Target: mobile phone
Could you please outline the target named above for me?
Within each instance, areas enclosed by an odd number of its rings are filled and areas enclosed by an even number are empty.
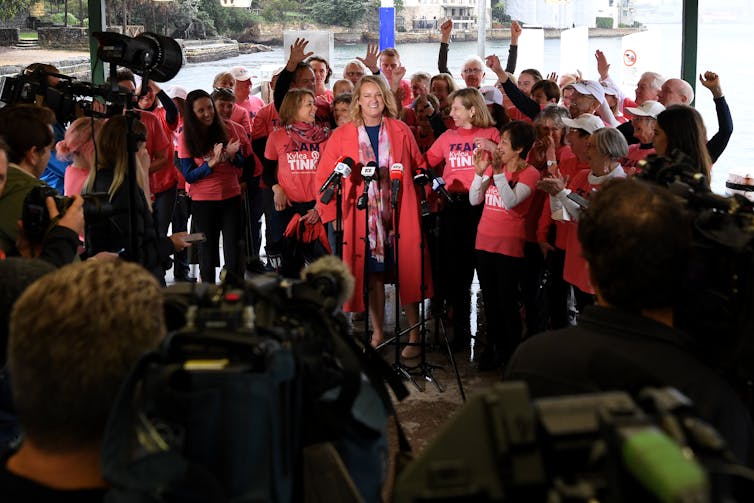
[[[189,234],[184,237],[183,238],[184,242],[191,243],[198,243],[206,241],[206,237],[204,233],[200,232],[199,233],[195,233]]]

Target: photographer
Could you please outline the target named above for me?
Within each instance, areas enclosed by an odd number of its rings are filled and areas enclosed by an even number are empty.
[[[635,392],[647,386],[673,386],[693,400],[701,417],[716,427],[740,461],[748,462],[751,453],[752,431],[749,414],[731,387],[716,373],[697,358],[689,336],[673,328],[674,316],[673,302],[680,295],[691,245],[691,226],[686,217],[684,209],[666,189],[636,180],[614,180],[591,196],[589,207],[582,212],[578,228],[578,234],[596,294],[596,305],[587,307],[581,315],[577,326],[535,336],[522,343],[514,354],[505,374],[506,379],[527,381],[533,397],[584,393],[617,389]]]
[[[36,187],[46,187],[45,183],[38,178],[44,170],[51,155],[53,136],[50,125],[54,122],[54,116],[49,109],[33,105],[14,105],[0,110],[0,137],[5,138],[7,145],[0,142],[0,169],[6,172],[4,185],[0,187],[0,249],[5,255],[43,258],[54,265],[60,266],[73,261],[79,241],[78,236],[83,229],[83,199],[77,198],[65,214],[58,220],[58,210],[52,197],[38,203],[45,206],[54,225],[45,231],[43,239],[30,241],[23,231],[22,218],[25,198]]]
[[[134,125],[134,133],[141,136],[137,144],[136,165],[137,195],[134,208],[130,209],[137,213],[137,226],[130,231],[136,234],[137,245],[135,250],[130,249],[131,236],[128,232],[129,226],[129,195],[124,182],[128,177],[127,120],[126,116],[117,116],[108,120],[102,129],[97,139],[97,163],[84,184],[84,193],[97,192],[107,192],[114,212],[108,217],[86,223],[86,249],[90,256],[102,251],[113,252],[124,252],[123,257],[141,264],[159,279],[163,279],[162,263],[172,254],[191,246],[182,239],[188,234],[184,232],[175,233],[169,237],[163,237],[158,234],[152,215],[151,203],[145,196],[145,188],[149,185],[142,166],[149,161],[149,154],[146,150],[146,127],[137,120]]]

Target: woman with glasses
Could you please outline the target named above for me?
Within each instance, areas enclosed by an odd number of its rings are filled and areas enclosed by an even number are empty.
[[[239,244],[243,239],[241,189],[239,181],[245,161],[241,146],[241,139],[235,129],[228,129],[216,110],[214,102],[209,94],[202,90],[194,90],[187,94],[184,115],[184,128],[179,139],[178,155],[182,172],[189,186],[188,193],[192,200],[192,211],[195,230],[206,234],[206,241],[199,245],[200,270],[202,282],[213,283],[217,280],[215,267],[219,264],[219,240],[222,233],[225,268],[241,275],[243,262],[238,251],[243,248]]]
[[[437,169],[445,179],[447,189],[453,200],[449,205],[447,200],[440,214],[440,259],[435,280],[438,285],[439,297],[447,302],[452,318],[454,333],[453,345],[455,350],[462,350],[468,347],[470,340],[470,289],[475,266],[474,249],[477,228],[482,211],[482,206],[472,206],[469,201],[469,190],[475,174],[473,156],[475,150],[484,147],[492,151],[501,139],[481,93],[475,87],[457,90],[448,97],[451,103],[450,115],[454,121],[455,129],[449,129],[438,138],[426,154],[428,165]]]

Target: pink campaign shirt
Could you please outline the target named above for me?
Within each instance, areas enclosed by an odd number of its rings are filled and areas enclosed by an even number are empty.
[[[186,183],[188,195],[194,200],[203,201],[216,201],[225,200],[240,195],[241,190],[239,181],[239,177],[242,173],[242,167],[226,161],[215,166],[211,174],[190,184]],[[192,158],[195,164],[199,166],[208,161],[203,158],[194,158],[187,148],[183,132],[181,132],[179,139],[178,155],[180,159]],[[236,128],[228,128],[229,141],[237,139],[241,141]]]
[[[315,200],[317,196],[316,177],[317,167],[321,154],[327,142],[316,144],[304,143],[297,149],[288,149],[290,138],[283,128],[272,132],[268,138],[265,151],[265,158],[277,162],[278,166],[277,176],[279,185],[283,188],[288,198],[294,202],[306,202]]]
[[[513,257],[523,257],[526,237],[525,219],[533,200],[531,194],[527,199],[510,209],[505,208],[496,186],[492,181],[486,191],[483,212],[478,227],[476,239],[476,249],[493,253],[497,253]],[[522,183],[530,188],[533,195],[536,188],[536,184],[540,177],[539,171],[530,165],[522,170],[515,173],[504,172],[509,183]]]
[[[466,129],[460,128],[446,131],[435,141],[426,154],[428,164],[433,167],[439,167],[444,160],[444,168],[440,171],[446,183],[446,189],[450,192],[462,193],[468,192],[475,175],[475,171],[473,159],[474,146],[474,139],[479,137],[489,139],[497,144],[500,140],[500,135],[497,129],[493,127],[487,128],[476,128]]]

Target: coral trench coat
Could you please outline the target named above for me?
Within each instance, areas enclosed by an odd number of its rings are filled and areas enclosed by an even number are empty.
[[[418,190],[427,190],[423,187],[416,189],[413,183],[413,176],[416,169],[425,167],[425,161],[409,128],[399,120],[384,118],[392,154],[391,162],[403,164],[404,168],[398,205],[399,217],[399,245],[398,261],[401,304],[417,302],[432,295],[431,271],[427,243],[424,247],[424,280],[426,288],[423,296],[421,289],[421,237],[422,233]],[[359,161],[358,144],[358,130],[356,124],[351,123],[337,128],[332,134],[318,163],[317,184],[318,189],[333,171],[340,156],[350,157],[355,163],[350,176],[343,179],[343,259],[355,277],[356,283],[353,296],[344,304],[344,311],[359,312],[364,310],[363,295],[365,211],[356,209],[357,200],[363,191],[362,165]],[[318,199],[317,208],[324,223],[336,219],[336,197],[324,206]]]

